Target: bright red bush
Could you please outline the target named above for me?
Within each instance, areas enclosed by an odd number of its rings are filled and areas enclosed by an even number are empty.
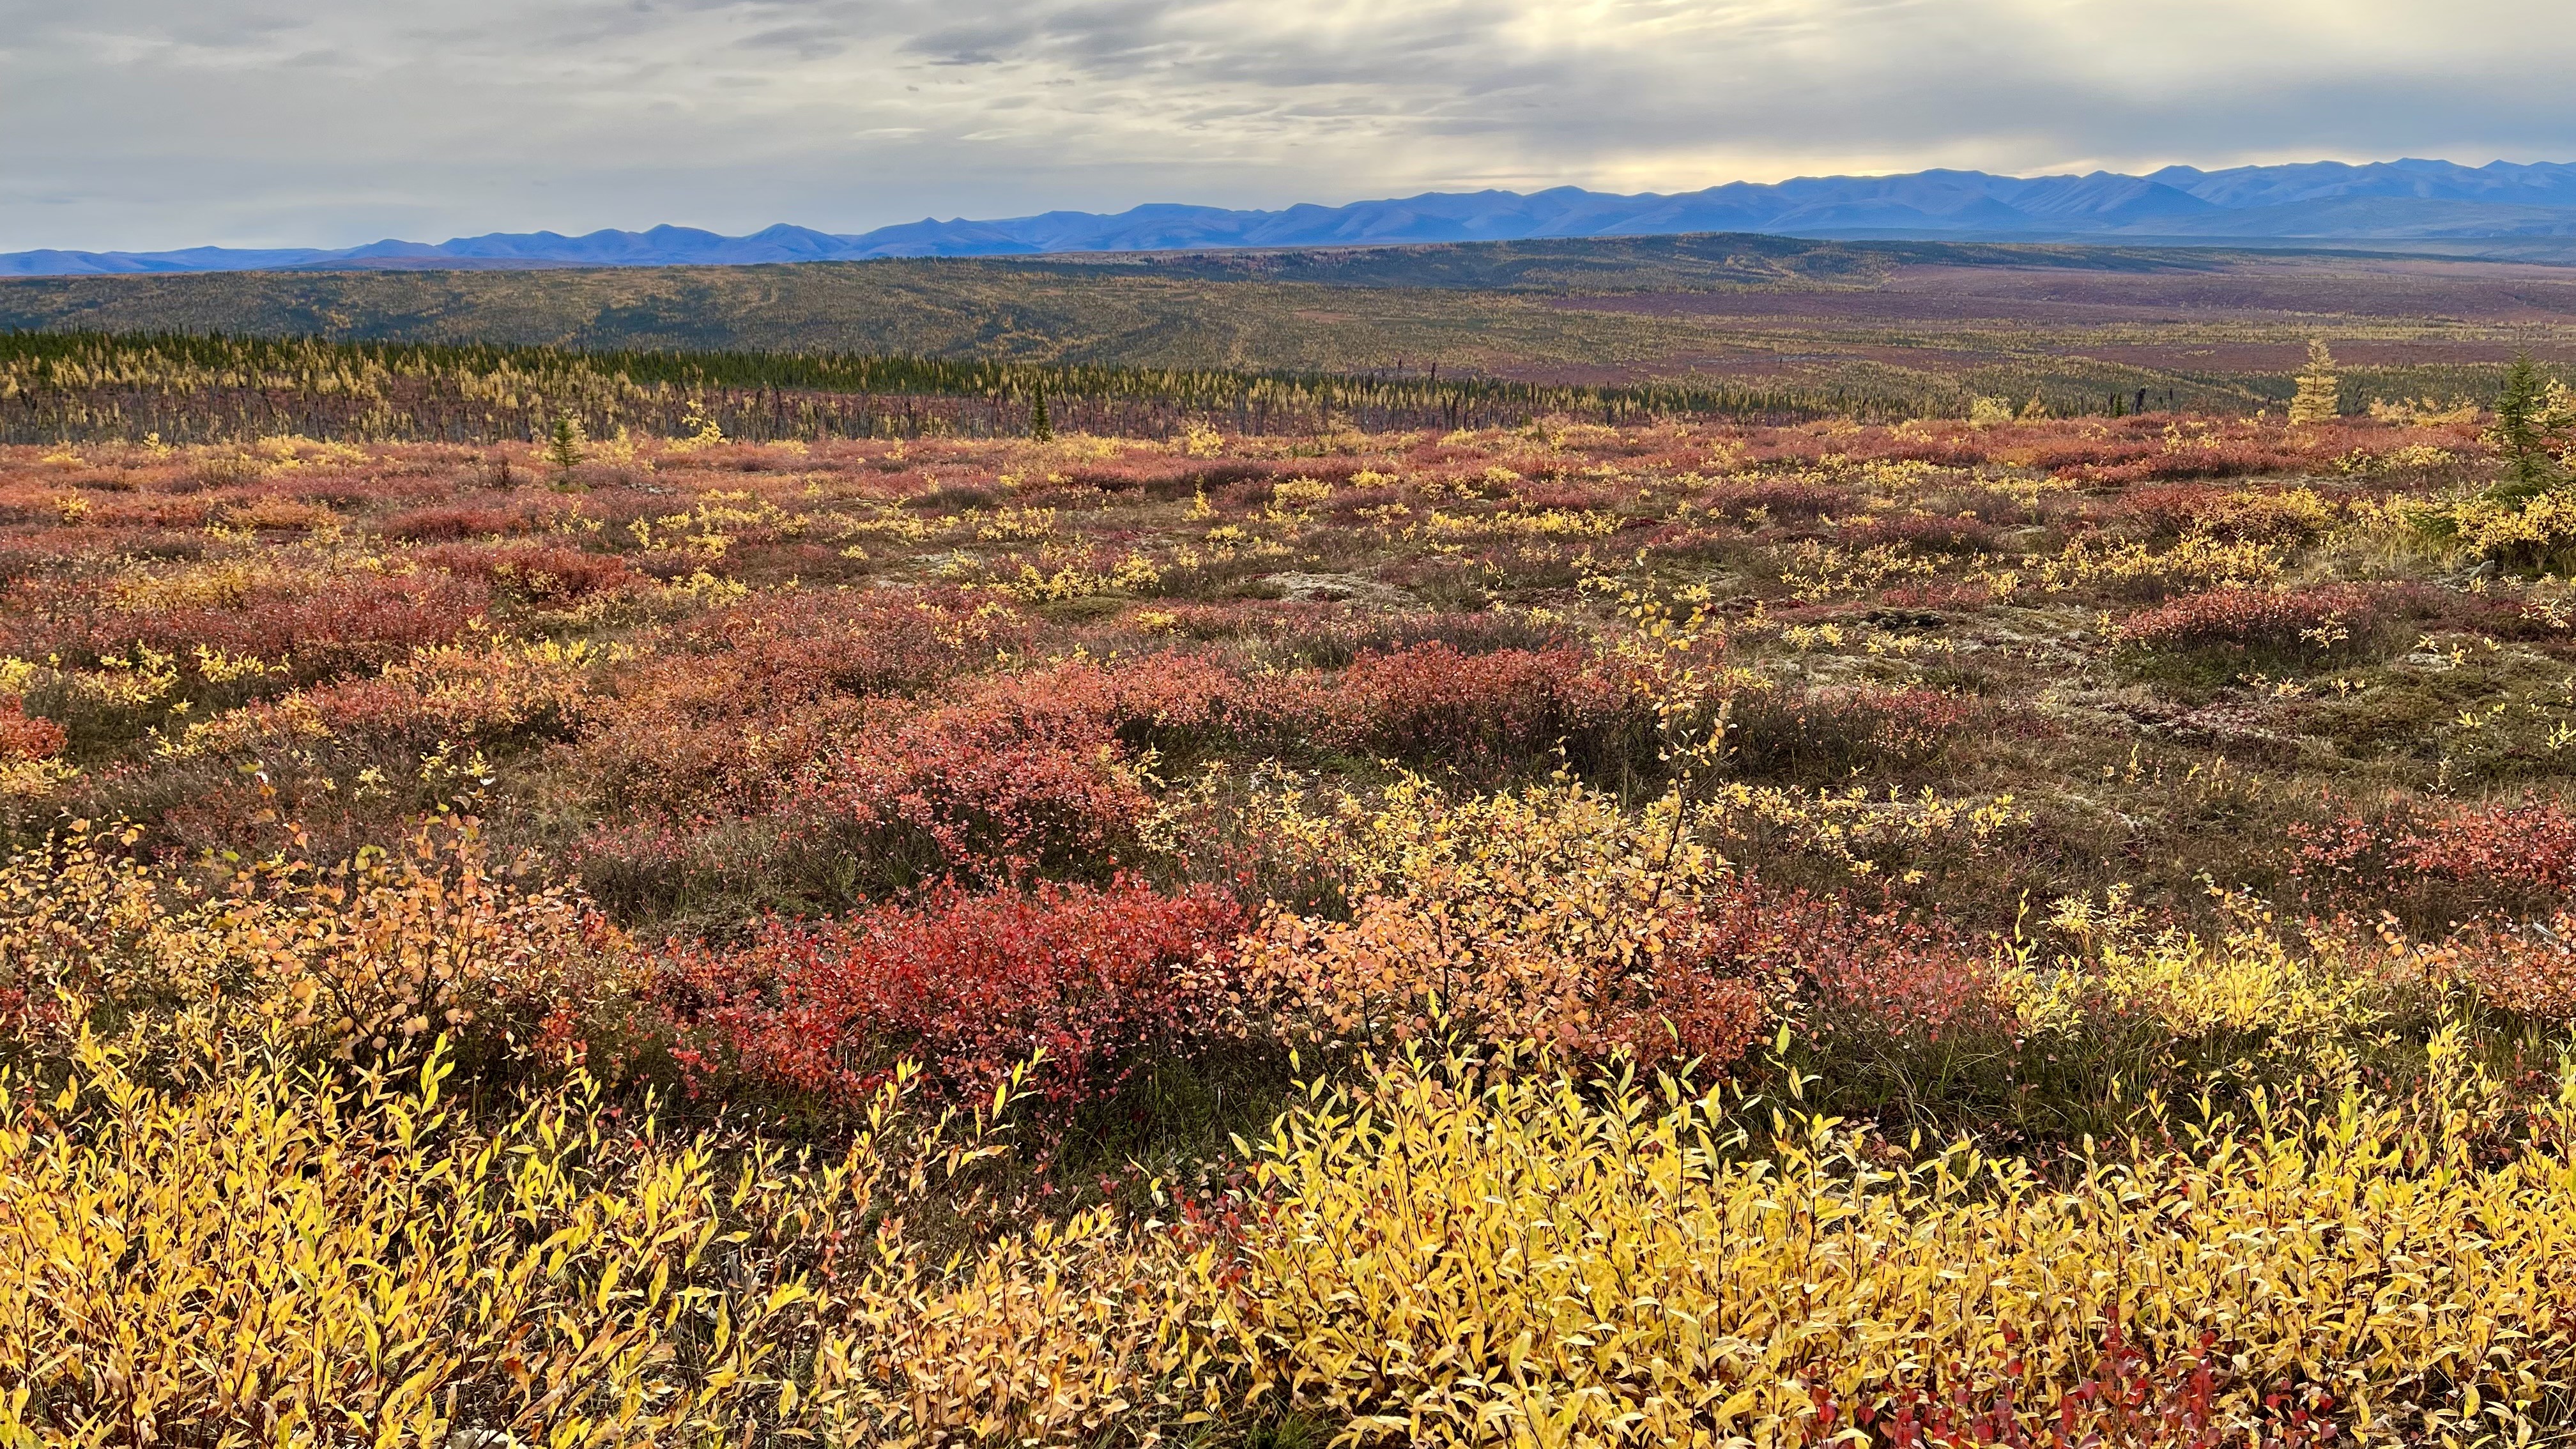
[[[1208,1032],[1223,1004],[1226,966],[1242,917],[1230,897],[1204,888],[1169,897],[1122,876],[1101,889],[1047,883],[1028,893],[975,895],[944,888],[917,905],[881,907],[846,919],[810,925],[771,924],[752,945],[736,950],[685,948],[666,961],[661,994],[675,1020],[704,1044],[692,1060],[704,1071],[720,1063],[746,1078],[842,1102],[856,1101],[897,1058],[909,1056],[961,1094],[977,1094],[1037,1051],[1047,1056],[1037,1078],[1046,1097],[1062,1103],[1108,1094],[1150,1054],[1184,1051]]]

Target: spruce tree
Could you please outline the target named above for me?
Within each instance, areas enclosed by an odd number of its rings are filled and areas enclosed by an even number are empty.
[[[1054,436],[1043,390],[1035,390],[1031,424],[1031,437],[1038,441],[1051,441]]]
[[[587,438],[578,420],[568,412],[557,416],[546,457],[561,473],[568,474],[585,459],[583,445]]]
[[[2503,459],[2504,472],[2492,491],[2499,498],[2526,501],[2564,480],[2566,471],[2556,454],[2571,429],[2576,429],[2576,418],[2569,415],[2564,388],[2553,383],[2526,352],[2509,367],[2494,405],[2494,421],[2486,434]]]

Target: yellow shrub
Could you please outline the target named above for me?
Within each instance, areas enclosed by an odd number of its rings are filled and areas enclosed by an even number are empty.
[[[136,830],[100,832],[78,827],[43,848],[21,852],[0,866],[0,991],[20,1004],[11,1026],[12,1047],[60,1045],[61,1034],[76,1028],[57,1003],[66,991],[120,1012],[165,1013],[214,998],[237,965],[219,913],[160,873],[139,866],[128,853],[140,835]]]
[[[881,1090],[858,1141],[839,1160],[815,1164],[767,1146],[725,1154],[713,1137],[665,1135],[648,1114],[620,1119],[582,1077],[485,1128],[441,1097],[448,1062],[433,1052],[413,1078],[332,1081],[243,1049],[207,1062],[203,1089],[168,1095],[138,1078],[125,1047],[82,1035],[67,1088],[0,1127],[0,1225],[21,1269],[0,1277],[0,1442],[441,1446],[455,1432],[497,1431],[551,1447],[740,1442],[768,1431],[841,1444],[909,1444],[993,1438],[1082,1443],[1108,1422],[1164,1412],[1138,1385],[1160,1362],[1189,1367],[1187,1318],[1155,1311],[1209,1276],[1144,1271],[1138,1255],[1165,1240],[1085,1225],[1003,1242],[987,1255],[932,1267],[901,1210],[988,1153],[978,1121],[907,1116],[908,1073]]]
[[[624,1444],[698,1407],[671,1395],[680,1341],[711,1334],[716,1303],[704,1292],[720,1188],[703,1147],[615,1143],[570,1100],[546,1101],[487,1137],[439,1106],[435,1061],[409,1091],[378,1082],[354,1092],[331,1091],[277,1064],[229,1062],[206,1092],[173,1100],[137,1080],[118,1051],[84,1038],[74,1079],[47,1114],[30,1114],[0,1131],[0,1227],[28,1256],[0,1289],[0,1353],[22,1395],[0,1402],[0,1422],[17,1442],[339,1443],[358,1425],[372,1442],[434,1444],[453,1426],[544,1432],[555,1444]],[[709,1356],[739,1371],[751,1347],[738,1333]]]
[[[2560,489],[2517,501],[2478,493],[2451,505],[2447,515],[2459,544],[2474,554],[2518,564],[2545,564],[2563,557],[2576,543],[2576,491]]]
[[[2177,1152],[2135,1142],[2136,1166],[2089,1158],[2057,1178],[1964,1148],[1895,1169],[1873,1166],[1824,1119],[1780,1130],[1768,1156],[1746,1156],[1738,1121],[1719,1097],[1621,1083],[1599,1092],[1509,1063],[1410,1059],[1289,1113],[1261,1149],[1275,1211],[1245,1248],[1244,1308],[1264,1352],[1255,1378],[1379,1441],[1428,1445],[1797,1444],[1821,1439],[1820,1402],[1850,1412],[1974,1389],[1985,1412],[2011,1387],[2024,1431],[2044,1443],[2065,1403],[2080,1441],[2107,1407],[2073,1392],[2105,1362],[2112,1323],[2148,1366],[2210,1369],[2216,1442],[2253,1443],[2276,1380],[2317,1389],[2361,1442],[2421,1442],[2565,1422],[2576,1377],[2576,1167],[2560,1145],[2482,1162],[2476,1141],[2494,1085],[2457,1071],[2457,1040],[2435,1042],[2448,1087],[2429,1113],[2407,1113],[2347,1085],[2308,1107],[2274,1104]],[[2576,1073],[2568,1074],[2557,1117],[2576,1126]]]
[[[2279,544],[2257,538],[2223,539],[2201,532],[2190,532],[2161,552],[2136,540],[2104,540],[2091,535],[2075,537],[2056,557],[2026,556],[2011,570],[1981,569],[1976,575],[2002,597],[2027,587],[2050,594],[2106,584],[2153,582],[2172,589],[2264,586],[2280,580],[2285,561]]]
[[[2334,942],[2320,941],[2301,951],[2282,939],[2268,914],[2243,897],[2222,899],[2229,925],[2211,938],[2172,928],[2148,932],[2120,888],[2100,907],[2075,898],[2059,902],[2050,923],[2075,938],[2078,950],[2041,969],[2023,962],[2003,973],[2005,987],[2026,1030],[2078,1034],[2095,1010],[2150,1013],[2176,1036],[2259,1035],[2289,1046],[2324,1044],[2362,1036],[2387,1015],[2399,984],[2391,974],[2351,958]]]
[[[104,594],[108,608],[131,612],[194,609],[241,609],[261,596],[302,586],[311,575],[294,567],[291,562],[269,554],[224,556],[209,560],[170,566],[158,572],[127,571],[119,575]]]
[[[279,748],[280,744],[330,738],[335,732],[324,703],[336,700],[331,713],[360,722],[354,733],[383,735],[406,729],[447,742],[466,742],[522,730],[549,720],[572,721],[591,701],[601,671],[634,658],[631,646],[545,640],[527,641],[496,635],[478,643],[417,646],[406,661],[386,665],[378,681],[345,681],[317,690],[297,690],[189,724],[165,750],[176,757]],[[284,671],[254,659],[232,660],[200,650],[199,664],[208,681]]]

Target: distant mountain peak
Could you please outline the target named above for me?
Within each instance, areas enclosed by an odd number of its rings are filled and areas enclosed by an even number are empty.
[[[1728,182],[1693,193],[1618,195],[1563,185],[1535,191],[1436,192],[1336,206],[1301,203],[1266,212],[1156,201],[1113,214],[1065,211],[994,220],[926,218],[854,235],[833,234],[782,222],[739,238],[667,223],[636,231],[494,233],[431,244],[391,239],[341,250],[193,248],[160,252],[31,251],[0,255],[0,276],[424,266],[650,266],[1386,244],[1737,232],[1824,238],[1911,238],[2008,241],[2211,241],[2576,236],[2576,164],[2491,162],[2480,167],[2410,157],[2390,162],[2320,162],[2204,170],[2175,164],[2140,177],[2107,171],[2026,178],[1947,168],[1881,177],[1802,177],[1775,184]]]

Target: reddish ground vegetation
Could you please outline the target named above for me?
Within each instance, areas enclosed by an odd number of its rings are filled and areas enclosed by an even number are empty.
[[[615,555],[591,553],[558,545],[523,545],[492,547],[450,544],[422,549],[414,557],[422,563],[462,577],[472,578],[536,604],[560,604],[628,585],[639,578],[626,559]]]
[[[1445,763],[1489,773],[1547,754],[1562,745],[1571,757],[1595,764],[1614,752],[1618,735],[1643,730],[1651,724],[1625,680],[1582,651],[1501,649],[1471,655],[1443,641],[1356,658],[1325,691],[1320,707],[1323,735],[1342,747],[1427,763]]]
[[[771,923],[739,950],[683,949],[665,959],[660,992],[683,1031],[706,1044],[692,1058],[703,1071],[718,1064],[750,1081],[847,1102],[862,1099],[899,1056],[912,1055],[956,1090],[978,1093],[1042,1050],[1041,1089],[1056,1100],[1105,1095],[1144,1062],[1206,1039],[1226,1001],[1226,958],[1242,918],[1231,897],[1203,888],[1168,897],[1123,876],[1097,888],[1046,882],[1028,892],[976,895],[945,888],[912,905],[883,907],[844,919],[804,924]]]
[[[966,700],[915,711],[886,711],[860,726],[856,738],[822,757],[798,783],[783,809],[858,857],[882,862],[896,883],[955,875],[985,881],[1022,881],[1041,876],[1094,878],[1114,872],[1136,855],[1138,825],[1152,807],[1102,711],[1063,696],[1041,677],[1000,681]]]
[[[50,719],[28,716],[22,699],[0,697],[0,763],[22,762],[48,758],[61,752],[67,738],[64,728]]]
[[[2234,649],[2239,650],[2307,650],[2325,654],[2374,625],[2383,600],[2378,592],[2358,586],[2332,585],[2294,590],[2223,588],[2186,595],[2132,616],[2120,624],[2121,641],[2150,650]]]

